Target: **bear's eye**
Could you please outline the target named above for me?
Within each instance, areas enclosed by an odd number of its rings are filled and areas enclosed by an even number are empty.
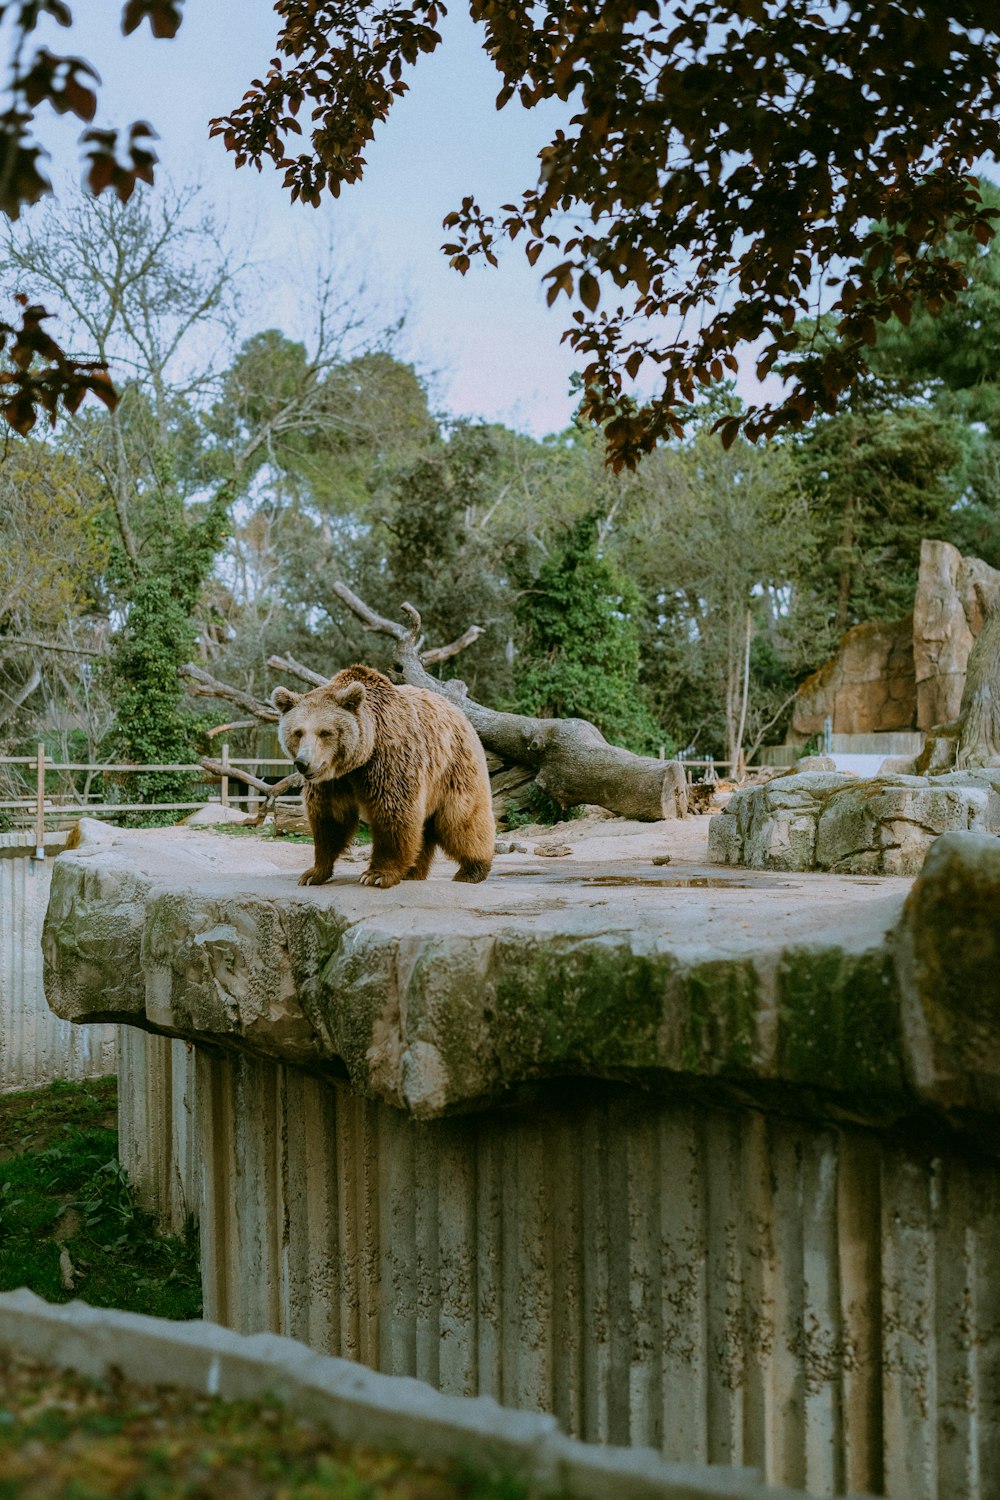
[[[318,738],[322,740],[329,740],[332,736],[331,731],[323,729],[318,732]]]

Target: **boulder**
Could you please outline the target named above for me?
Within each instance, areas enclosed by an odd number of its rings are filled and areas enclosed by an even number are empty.
[[[746,788],[735,793],[721,814],[711,820],[709,831],[709,857],[717,863],[762,869],[803,870],[814,869],[817,826],[821,812],[832,794],[858,782],[846,773],[803,772],[779,777],[761,785]]]
[[[1000,1106],[1000,841],[990,833],[976,831],[947,833],[936,842],[907,899],[896,939],[896,964],[901,988],[904,1043],[912,1083],[922,1098],[949,1113],[988,1115]]]
[[[1000,834],[1000,772],[978,771],[927,777],[900,775],[860,779],[844,774],[803,773],[739,791],[709,829],[709,856],[719,863],[761,869],[820,870],[843,874],[913,875],[919,872],[930,847],[943,833],[973,829]]]
[[[944,542],[927,540],[921,543],[920,567],[913,614],[913,658],[916,694],[916,727],[927,730],[958,718],[969,655],[989,609],[1000,600],[1000,573],[975,557],[963,557],[956,547]]]
[[[801,739],[822,733],[825,719],[831,719],[835,734],[866,734],[911,728],[915,721],[916,702],[912,647],[913,619],[909,616],[902,620],[863,623],[846,632],[834,657],[804,681],[796,696],[791,728],[793,738]]]

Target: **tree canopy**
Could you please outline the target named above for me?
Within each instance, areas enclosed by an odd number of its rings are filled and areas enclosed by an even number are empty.
[[[894,318],[906,322],[917,304],[934,313],[960,295],[968,276],[953,233],[986,243],[996,212],[982,201],[974,170],[1000,147],[1000,27],[994,0],[758,0],[469,0],[500,79],[497,106],[564,100],[570,117],[540,154],[539,173],[516,202],[484,211],[471,193],[444,220],[452,235],[444,249],[461,273],[479,256],[495,264],[498,242],[518,239],[547,284],[548,300],[575,303],[566,335],[583,363],[583,415],[603,427],[614,467],[628,466],[684,426],[699,388],[724,381],[736,368],[738,350],[750,350],[762,378],[780,365],[788,383],[781,397],[719,418],[723,441],[773,434],[831,411],[863,372],[880,326]],[[294,199],[313,204],[360,179],[376,128],[407,89],[406,69],[441,44],[441,0],[276,0],[279,29],[273,59],[230,114],[211,122],[241,165],[272,160]],[[0,20],[14,36],[5,112],[0,118],[0,212],[12,217],[48,190],[33,125],[41,103],[90,123],[96,108],[96,74],[84,59],[26,46],[40,19],[72,24],[66,0],[24,0],[0,6]],[[26,305],[21,325],[0,325],[0,339],[11,356],[2,411],[17,430],[28,430],[36,410],[78,405],[88,389],[110,402],[115,396],[101,367],[70,360],[43,329],[44,308]],[[87,129],[82,137],[91,189],[124,197],[154,174],[148,127],[139,121],[128,133]],[[147,21],[155,36],[171,37],[180,25],[182,0],[127,0],[120,21],[126,34]],[[833,313],[833,337],[804,334],[802,318]]]
[[[501,81],[498,109],[516,97],[527,108],[555,97],[575,111],[540,154],[540,173],[517,202],[485,213],[471,193],[444,221],[456,236],[444,248],[460,272],[478,255],[495,264],[498,240],[522,237],[529,262],[541,261],[550,304],[563,295],[577,303],[566,336],[585,361],[583,413],[604,428],[613,465],[631,465],[666,436],[679,435],[698,388],[720,382],[737,367],[737,349],[751,346],[760,378],[781,364],[789,385],[782,398],[719,419],[723,440],[770,435],[829,411],[863,371],[880,324],[908,318],[917,301],[933,312],[959,295],[967,276],[947,237],[956,229],[986,243],[994,211],[983,204],[973,168],[1000,145],[1000,29],[994,0],[867,0],[864,5],[793,0],[548,0],[470,0]],[[294,198],[313,204],[362,177],[369,141],[407,87],[403,69],[440,45],[441,0],[401,4],[339,0],[277,0],[282,23],[272,63],[231,114],[212,123],[241,164],[272,159]],[[834,338],[802,337],[802,315],[833,311]],[[649,400],[636,399],[634,381],[649,375],[657,386]]]

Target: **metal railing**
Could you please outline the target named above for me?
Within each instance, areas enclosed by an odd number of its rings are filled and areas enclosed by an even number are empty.
[[[218,800],[221,808],[243,805],[253,814],[263,798],[255,788],[234,795],[230,790],[230,777],[221,776],[219,797],[210,796],[187,802],[168,801],[116,802],[97,801],[72,789],[54,794],[46,792],[46,776],[57,773],[73,773],[135,775],[165,772],[190,775],[197,781],[208,783],[211,778],[202,765],[191,763],[103,763],[60,761],[47,757],[44,743],[39,742],[34,756],[0,756],[0,766],[21,766],[28,777],[34,772],[34,793],[0,801],[0,812],[17,812],[33,814],[35,831],[35,858],[44,859],[46,821],[63,821],[75,815],[88,814],[102,816],[133,812],[169,812],[192,811]],[[280,767],[288,772],[289,764],[286,759],[261,756],[230,758],[228,742],[221,746],[222,767],[254,767],[259,772],[265,768]]]

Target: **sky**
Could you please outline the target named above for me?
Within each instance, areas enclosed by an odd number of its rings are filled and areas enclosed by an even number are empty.
[[[362,276],[373,312],[390,320],[404,305],[408,315],[398,352],[430,379],[434,406],[452,415],[502,421],[538,437],[563,428],[574,410],[568,384],[577,359],[560,340],[569,318],[565,308],[546,309],[541,283],[517,246],[507,248],[498,270],[475,266],[464,278],[450,268],[439,248],[445,235],[440,222],[471,191],[487,211],[515,198],[536,179],[536,155],[563,116],[564,106],[494,109],[500,79],[481,46],[479,31],[458,5],[443,23],[444,45],[406,74],[412,91],[397,104],[369,150],[364,181],[314,209],[289,202],[275,169],[236,168],[220,140],[208,138],[208,119],[231,111],[253,78],[264,75],[278,27],[269,0],[190,0],[176,39],[156,41],[145,26],[125,40],[119,33],[120,0],[74,7],[74,28],[45,36],[53,50],[77,53],[96,67],[102,79],[96,125],[124,125],[146,119],[158,130],[161,167],[178,183],[199,183],[207,201],[221,213],[234,239],[260,267],[260,294],[248,311],[246,334],[271,325],[308,342],[311,271],[331,239],[348,285]],[[67,169],[77,175],[76,126],[40,119],[39,134],[43,142],[57,141],[49,167],[56,182]]]

